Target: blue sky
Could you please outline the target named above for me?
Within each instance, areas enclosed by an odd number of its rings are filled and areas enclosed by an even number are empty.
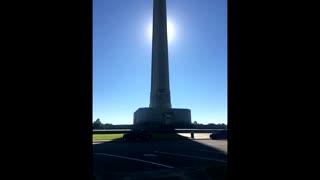
[[[150,26],[152,22],[152,16],[153,0],[93,0],[93,120],[100,119],[103,123],[122,124],[133,124],[133,113],[139,108],[149,106],[151,79],[151,51]],[[196,121],[203,124],[214,123],[227,123],[227,0],[167,0],[167,20],[173,27],[172,38],[169,43],[169,67],[171,102],[173,108],[186,108],[191,109],[192,122]]]

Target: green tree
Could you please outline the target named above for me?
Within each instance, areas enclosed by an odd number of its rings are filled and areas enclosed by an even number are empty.
[[[198,124],[197,121],[194,121],[193,123],[193,127],[196,128],[198,128]]]
[[[94,121],[93,124],[93,129],[102,129],[103,128],[103,124],[101,123],[100,119],[98,119]]]
[[[104,129],[110,129],[114,126],[112,124],[106,123],[104,125]]]

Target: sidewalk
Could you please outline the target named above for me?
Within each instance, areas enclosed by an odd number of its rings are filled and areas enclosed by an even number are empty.
[[[194,133],[194,138],[192,139],[210,139],[210,134],[212,133]],[[177,133],[180,135],[186,137],[191,138],[191,133]]]

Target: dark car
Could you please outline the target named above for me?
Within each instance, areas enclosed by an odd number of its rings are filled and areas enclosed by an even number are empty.
[[[210,136],[211,139],[227,139],[227,130],[220,130],[213,132]]]
[[[130,140],[137,141],[150,141],[152,137],[152,134],[149,132],[141,129],[139,130],[132,130],[128,132],[123,135],[123,140],[126,141],[132,141]]]

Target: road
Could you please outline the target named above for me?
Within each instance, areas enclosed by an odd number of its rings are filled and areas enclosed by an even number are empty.
[[[226,166],[227,160],[227,141],[223,140],[169,140],[167,141],[135,142],[130,142],[114,141],[94,143],[93,147],[94,173],[97,180],[101,179],[129,179],[133,180],[140,179],[203,179],[209,179],[204,169],[210,166]]]

